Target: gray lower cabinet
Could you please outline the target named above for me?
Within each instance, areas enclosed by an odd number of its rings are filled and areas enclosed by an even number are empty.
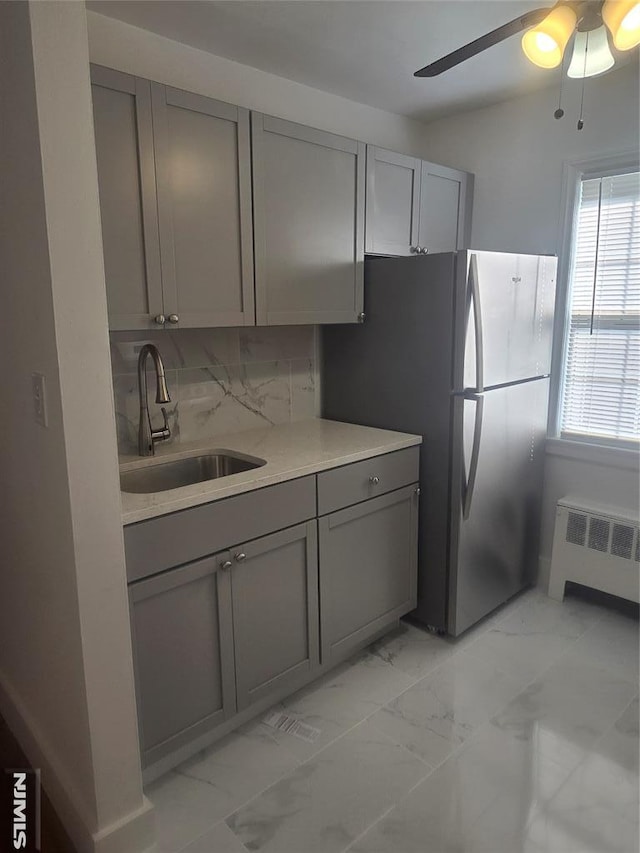
[[[418,493],[417,483],[321,517],[319,523],[320,607],[321,618],[322,664],[339,659],[415,607],[417,591],[417,525]]]
[[[233,549],[233,567],[231,572],[237,701],[239,711],[271,692],[295,680],[301,672],[310,671],[319,665],[319,636],[317,591],[318,579],[316,522],[314,521],[275,533]]]
[[[402,256],[424,252],[436,253],[465,248],[469,245],[473,179],[471,174],[368,145],[367,150],[367,183],[365,251],[370,254]]]
[[[233,715],[236,710],[231,592],[231,577],[221,566],[230,560],[230,555],[222,554],[203,559],[133,584],[129,588],[134,663],[136,680],[139,727],[143,765],[147,765],[205,733]]]
[[[145,767],[211,730],[260,699],[313,671],[319,664],[317,526],[314,520],[277,532],[129,585],[133,645],[142,758]]]
[[[356,322],[363,308],[364,212],[365,190],[365,147],[363,143],[257,113],[252,113],[253,198],[254,206],[256,317],[258,325],[336,323]]]
[[[233,727],[233,717],[244,720],[312,680],[316,674],[334,666],[416,606],[418,447],[410,447],[312,475],[126,526],[125,537],[136,689],[143,768],[166,767]]]

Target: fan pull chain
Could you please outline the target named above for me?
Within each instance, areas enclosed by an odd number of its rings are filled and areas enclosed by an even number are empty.
[[[584,126],[583,116],[584,98],[585,90],[586,70],[588,51],[589,39],[590,33],[587,32],[585,47],[584,63],[583,70],[581,94],[580,115],[577,124],[577,130],[581,131]]]
[[[562,57],[561,68],[560,85],[558,107],[554,113],[554,118],[558,120],[564,116],[564,110],[561,105],[563,88],[565,64],[566,55],[567,51],[566,50]]]

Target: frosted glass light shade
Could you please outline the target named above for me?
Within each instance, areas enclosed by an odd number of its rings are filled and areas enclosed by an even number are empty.
[[[609,47],[606,27],[603,25],[589,32],[577,32],[574,43],[572,58],[567,73],[570,78],[592,77],[604,73],[614,65],[614,58]]]
[[[622,51],[631,49],[640,43],[640,2],[636,0],[606,0],[602,10],[602,18],[612,34],[614,44],[617,49]]]
[[[553,68],[560,65],[565,47],[575,28],[577,21],[577,15],[573,8],[563,5],[556,7],[536,26],[525,33],[522,39],[522,47],[525,54],[530,61],[542,68]]]

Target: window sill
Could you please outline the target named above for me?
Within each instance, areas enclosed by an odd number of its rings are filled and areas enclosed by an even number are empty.
[[[558,438],[548,438],[546,442],[546,453],[551,456],[555,456],[632,471],[640,471],[640,453],[632,449],[613,447],[585,442]]]

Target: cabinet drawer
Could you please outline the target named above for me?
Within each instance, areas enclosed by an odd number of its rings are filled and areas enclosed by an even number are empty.
[[[234,545],[313,518],[316,514],[315,477],[309,476],[127,526],[124,530],[124,537],[128,582],[136,580],[228,548]]]
[[[405,449],[375,457],[318,474],[318,514],[322,515],[413,483],[419,479],[419,445]]]

